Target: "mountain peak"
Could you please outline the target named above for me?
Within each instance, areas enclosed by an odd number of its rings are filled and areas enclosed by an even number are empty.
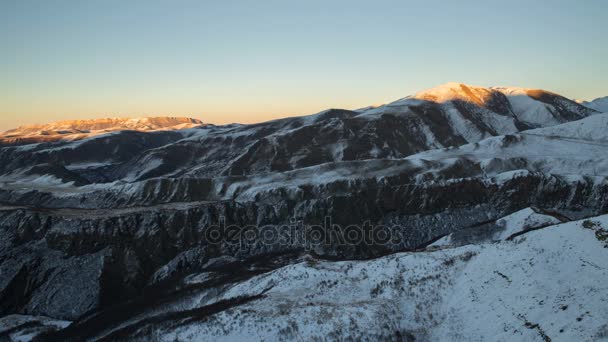
[[[448,82],[433,88],[425,90],[414,95],[413,98],[423,100],[437,102],[439,103],[456,100],[465,100],[474,102],[478,104],[483,104],[490,95],[496,91],[491,88],[487,88],[463,84],[464,83],[452,82]]]

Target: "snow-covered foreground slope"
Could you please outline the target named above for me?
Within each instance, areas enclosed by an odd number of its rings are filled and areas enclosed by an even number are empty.
[[[506,218],[519,233],[498,242],[397,254],[366,261],[324,261],[308,257],[302,262],[290,265],[241,281],[214,288],[206,286],[186,297],[125,321],[118,326],[106,327],[97,335],[91,331],[87,338],[121,338],[170,341],[179,340],[319,340],[330,339],[464,341],[585,341],[608,339],[608,220],[608,215],[529,230],[517,219],[526,215],[525,211],[515,217]],[[212,272],[186,277],[184,282],[190,286],[203,285],[214,276]],[[64,336],[87,336],[76,326]]]
[[[404,336],[433,340],[486,341],[491,340],[514,341],[545,340],[549,337],[556,341],[593,340],[608,337],[608,252],[605,241],[599,241],[593,230],[583,228],[583,222],[565,224],[522,235],[512,240],[490,245],[469,246],[432,252],[399,254],[371,261],[334,263],[324,262],[293,265],[233,287],[224,296],[265,293],[265,298],[219,314],[202,324],[188,324],[163,336],[169,341],[175,336],[183,338],[209,336],[236,338],[248,336],[271,339],[279,336],[308,339],[329,336],[381,338]],[[591,221],[608,229],[608,215]]]
[[[561,223],[560,219],[552,215],[540,213],[531,208],[526,208],[506,216],[492,223],[478,226],[473,228],[462,230],[449,234],[441,238],[429,245],[431,247],[442,247],[459,246],[468,244],[499,241],[508,239],[515,235],[519,234],[523,231],[540,228]]]

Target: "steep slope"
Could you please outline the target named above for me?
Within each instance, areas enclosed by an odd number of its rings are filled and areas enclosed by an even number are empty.
[[[103,119],[81,120],[62,121],[43,125],[36,125],[22,126],[18,128],[7,131],[0,135],[0,144],[23,144],[47,142],[60,141],[64,140],[69,141],[79,140],[98,135],[113,132],[128,130],[133,131],[146,132],[168,130],[176,130],[197,127],[204,124],[199,120],[190,118],[170,117],[146,117],[142,118],[109,118]]]
[[[496,87],[491,89],[499,91],[507,96],[511,105],[519,120],[532,127],[545,127],[580,119],[589,115],[590,113],[587,108],[582,107],[577,103],[567,98],[551,92],[539,89],[531,89],[508,87]],[[596,110],[591,113],[597,113]]]

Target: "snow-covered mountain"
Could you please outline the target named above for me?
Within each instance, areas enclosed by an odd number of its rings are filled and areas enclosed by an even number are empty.
[[[608,312],[608,275],[605,271],[608,266],[608,215],[564,223],[557,218],[527,208],[496,221],[496,225],[462,235],[457,245],[443,244],[414,252],[398,253],[367,261],[331,261],[308,255],[273,263],[267,258],[248,260],[237,266],[235,259],[215,259],[200,270],[183,278],[176,284],[177,292],[160,288],[123,305],[112,307],[73,323],[32,316],[8,316],[0,321],[0,334],[16,339],[30,335],[65,340],[156,340],[163,341],[186,340],[278,340],[339,338],[374,340],[492,340],[507,341],[604,340],[608,328],[602,319]]]
[[[106,132],[79,139],[44,142],[12,141],[0,147],[0,261],[0,338],[18,339],[25,336],[59,340],[127,339],[131,340],[240,339],[315,339],[325,336],[336,339],[475,340],[597,340],[608,336],[606,324],[594,318],[606,316],[605,244],[608,237],[608,113],[603,114],[548,91],[517,88],[486,88],[450,83],[380,106],[353,111],[333,109],[316,114],[249,125],[217,126],[185,121],[187,129],[166,129],[180,124],[170,120],[149,124],[95,126],[91,121],[77,129]],[[397,237],[385,241],[345,240],[344,227],[363,227],[361,232]],[[210,238],[217,227],[231,227],[233,234],[220,229],[219,242]],[[481,318],[491,318],[491,324],[477,324]],[[18,133],[36,135],[40,128]],[[327,239],[311,239],[321,231]],[[236,228],[247,227],[250,236]]]
[[[586,117],[596,112],[558,95],[543,91],[511,88],[489,89],[450,83],[389,104],[363,111],[353,111],[333,109],[309,116],[283,119],[251,125],[206,126],[191,130],[153,134],[138,134],[134,132],[97,136],[72,143],[62,142],[0,150],[0,173],[38,164],[59,164],[73,171],[85,166],[87,170],[75,171],[92,182],[124,180],[134,181],[157,177],[212,177],[218,175],[246,175],[264,172],[281,172],[330,162],[373,159],[397,159],[430,149],[454,146],[475,142],[493,136],[514,133],[524,129],[550,126]],[[99,149],[101,143],[105,148]]]
[[[601,97],[593,100],[591,101],[580,101],[579,103],[587,107],[595,110],[601,112],[608,112],[608,96],[604,96],[606,97]]]
[[[95,321],[105,321],[109,315],[116,314],[112,310],[89,318],[58,335],[63,338],[98,338],[171,341],[176,340],[294,340],[321,340],[328,338],[376,340],[497,341],[605,340],[608,327],[602,318],[608,313],[608,272],[608,251],[605,238],[608,231],[602,229],[608,225],[608,215],[586,220],[557,224],[525,226],[516,219],[532,210],[528,209],[506,219],[513,233],[493,244],[483,241],[459,247],[447,246],[410,253],[399,253],[368,261],[352,261],[332,262],[306,255],[290,264],[259,274],[252,274],[225,287],[213,285],[215,280],[223,276],[222,272],[203,270],[184,279],[182,286],[190,290],[182,297],[173,297],[159,304],[150,302],[145,310],[138,308],[118,324],[95,329]]]
[[[28,125],[7,131],[0,135],[0,143],[10,143],[17,144],[47,142],[65,140],[70,141],[79,140],[98,135],[127,130],[145,132],[164,130],[177,130],[197,127],[204,124],[199,120],[190,118],[170,117],[145,117],[141,118],[114,118],[83,120],[77,120],[63,121],[41,125]]]

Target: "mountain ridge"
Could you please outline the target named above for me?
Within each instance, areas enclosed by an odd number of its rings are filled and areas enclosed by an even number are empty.
[[[184,176],[205,177],[219,174],[235,176],[267,172],[292,170],[328,162],[385,158],[401,158],[426,150],[473,143],[492,136],[515,133],[524,129],[545,127],[587,117],[597,112],[552,93],[542,93],[543,101],[521,94],[521,88],[508,88],[514,95],[510,97],[495,89],[474,87],[453,83],[431,89],[425,92],[453,92],[456,87],[457,95],[438,102],[409,97],[370,109],[357,111],[332,109],[308,116],[284,118],[255,124],[218,126],[208,125],[185,130],[141,132],[119,132],[98,135],[77,141],[61,141],[24,148],[0,150],[0,158],[6,170],[17,170],[28,164],[48,164],[59,163],[69,168],[104,161],[106,166],[84,170],[91,182],[123,180],[134,181],[163,176],[178,177]],[[471,92],[475,98],[469,99]],[[462,91],[464,86],[469,92]]]
[[[200,120],[192,118],[180,117],[153,117],[119,118],[105,118],[78,120],[65,120],[43,124],[25,125],[0,133],[0,143],[26,143],[49,142],[64,140],[72,141],[114,132],[128,130],[143,132],[148,132],[166,130],[180,130],[202,126],[204,123]]]
[[[325,116],[330,112],[346,111],[366,115],[388,110],[386,108],[408,105],[415,107],[421,105],[419,101],[435,103],[442,105],[461,102],[470,103],[489,110],[486,114],[497,113],[503,116],[515,116],[510,124],[503,118],[499,116],[492,119],[502,121],[501,125],[507,125],[534,128],[553,120],[553,124],[564,123],[565,119],[570,120],[588,115],[584,110],[599,111],[590,102],[570,100],[556,93],[540,89],[496,86],[490,87],[481,87],[455,82],[449,82],[382,105],[365,107],[353,110],[335,108],[308,115],[282,118],[253,124],[234,124],[217,127],[246,126],[260,125],[300,118],[307,120]],[[198,127],[205,124],[201,121],[193,118],[165,116],[161,117],[115,118],[105,118],[82,120],[67,120],[35,125],[26,125],[8,130],[0,134],[0,143],[25,143],[48,142],[64,140],[79,140],[101,134],[125,130],[145,131],[176,130]],[[545,105],[562,106],[575,113],[568,118],[557,115],[553,112],[549,115],[544,114],[539,119],[533,116],[543,111],[542,105],[535,104],[534,113],[519,116],[511,107],[517,106],[516,102],[523,100],[527,97]],[[526,105],[530,106],[532,102],[528,99]],[[608,97],[595,99],[604,101]]]

